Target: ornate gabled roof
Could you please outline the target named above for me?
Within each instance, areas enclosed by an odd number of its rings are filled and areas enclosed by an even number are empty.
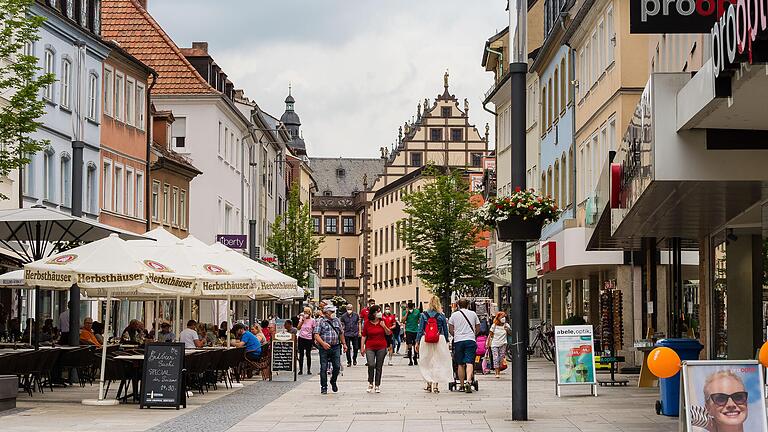
[[[101,11],[102,25],[102,37],[107,40],[113,40],[129,53],[158,72],[158,78],[152,92],[156,94],[218,94],[219,92],[210,86],[188,61],[178,47],[154,19],[137,0],[111,0],[102,2]]]
[[[385,165],[385,160],[381,158],[310,158],[309,162],[320,195],[341,196],[352,196],[357,192],[363,192],[366,186],[369,188],[373,185],[376,178],[384,173]]]

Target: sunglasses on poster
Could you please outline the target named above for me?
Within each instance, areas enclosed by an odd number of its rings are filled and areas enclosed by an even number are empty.
[[[711,401],[716,405],[721,407],[726,405],[730,398],[736,405],[743,405],[747,404],[748,398],[748,392],[743,391],[730,394],[720,393],[714,393],[710,395]]]

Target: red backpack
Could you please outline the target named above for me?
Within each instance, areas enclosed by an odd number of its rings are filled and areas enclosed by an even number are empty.
[[[437,321],[436,316],[431,316],[433,317],[428,317],[425,329],[424,336],[426,343],[435,343],[439,342],[440,333]]]

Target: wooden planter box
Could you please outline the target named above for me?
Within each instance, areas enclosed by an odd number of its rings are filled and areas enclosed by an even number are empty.
[[[540,240],[543,223],[540,219],[532,219],[524,220],[512,217],[506,220],[498,222],[496,228],[498,239],[503,242],[522,241],[535,241]]]

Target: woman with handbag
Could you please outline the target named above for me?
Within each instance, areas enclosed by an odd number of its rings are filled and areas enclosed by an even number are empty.
[[[426,311],[420,317],[414,350],[418,355],[420,361],[418,365],[423,378],[426,383],[424,390],[428,392],[439,393],[439,383],[447,383],[453,381],[453,375],[451,355],[448,345],[449,330],[446,317],[442,312],[441,302],[437,296],[432,296]]]
[[[486,343],[491,352],[491,358],[496,378],[500,378],[500,373],[506,357],[507,341],[507,335],[512,333],[511,327],[506,321],[506,313],[500,310],[496,315],[491,326],[489,336]]]

